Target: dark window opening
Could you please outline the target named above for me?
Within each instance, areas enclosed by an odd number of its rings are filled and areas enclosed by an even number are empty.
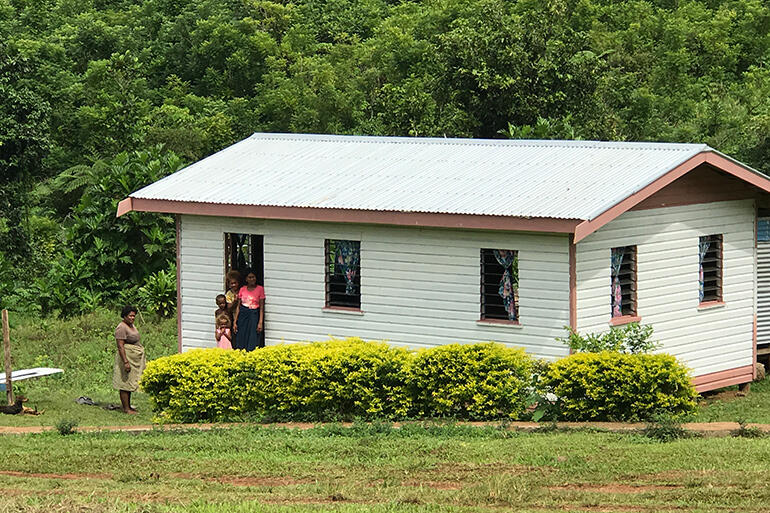
[[[637,246],[626,246],[611,249],[611,317],[637,316]]]
[[[361,304],[360,281],[360,241],[338,240],[325,240],[325,306],[343,307],[360,309]]]
[[[481,319],[494,319],[514,321],[519,321],[519,297],[518,252],[510,250],[481,249]]]
[[[722,235],[708,235],[699,238],[699,292],[700,302],[723,301],[722,289],[723,259],[723,252]]]

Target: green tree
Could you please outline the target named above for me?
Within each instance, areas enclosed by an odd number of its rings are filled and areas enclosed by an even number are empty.
[[[25,78],[29,72],[29,65],[14,49],[0,43],[0,247],[6,258],[17,265],[22,265],[30,253],[28,228],[29,202],[29,193],[34,181],[41,178],[42,161],[49,147],[48,128],[49,106],[37,93],[32,83]]]
[[[66,230],[67,247],[60,260],[40,283],[39,289],[44,308],[48,311],[58,310],[64,313],[77,313],[91,308],[92,304],[102,301],[118,302],[129,296],[152,274],[168,268],[174,258],[174,222],[171,216],[134,212],[116,218],[118,203],[134,191],[180,169],[183,162],[176,155],[157,146],[147,150],[120,154],[109,160],[99,160],[90,166],[81,166],[65,171],[55,183],[53,193],[82,190],[79,201],[68,218]]]

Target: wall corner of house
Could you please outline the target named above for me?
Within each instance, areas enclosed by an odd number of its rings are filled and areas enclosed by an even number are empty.
[[[181,243],[180,239],[181,231],[181,217],[178,213],[175,217],[175,229],[176,251],[176,286],[177,290],[176,307],[178,339],[178,352],[181,353],[183,348],[182,343],[182,306],[181,283],[181,256],[180,251]]]

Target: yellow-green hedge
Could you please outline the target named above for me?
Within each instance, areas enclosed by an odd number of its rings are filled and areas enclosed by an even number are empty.
[[[318,420],[364,418],[399,419],[418,416],[423,417],[448,416],[459,418],[515,418],[523,411],[531,359],[522,351],[491,343],[466,346],[450,345],[415,352],[391,346],[383,342],[365,342],[357,338],[318,343],[279,345],[248,353],[215,349],[197,350],[158,359],[149,363],[142,379],[141,386],[152,398],[161,418],[179,422],[232,420],[245,417],[280,420]]]
[[[526,409],[527,388],[531,383],[532,358],[521,349],[515,349],[491,342],[467,345],[452,344],[419,351],[410,363],[408,385],[412,396],[416,415],[423,417],[451,417],[476,420],[502,418],[516,419]]]
[[[150,395],[161,418],[168,421],[181,422],[191,422],[207,420],[227,420],[235,418],[242,412],[240,394],[235,393],[236,389],[233,383],[244,353],[240,351],[227,351],[219,349],[200,349],[161,358],[149,362],[141,380],[141,388]]]
[[[543,385],[559,398],[562,419],[579,421],[607,421],[645,420],[657,413],[666,413],[678,416],[694,411],[696,393],[690,380],[688,369],[679,363],[674,356],[666,354],[629,354],[604,351],[597,353],[576,353],[551,364],[542,379]]]
[[[357,338],[317,343],[271,346],[261,350],[243,354],[234,384],[241,394],[241,410],[278,419],[290,418],[308,420],[360,417],[371,418],[402,418],[408,415],[411,402],[404,385],[406,379],[405,368],[411,354],[406,350],[393,347],[383,342],[365,342]]]
[[[392,347],[382,342],[365,342],[356,338],[319,343],[270,346],[255,352],[229,351],[217,349],[195,350],[158,359],[149,363],[141,381],[142,387],[152,398],[161,418],[171,421],[183,422],[232,420],[246,416],[282,420],[324,420],[359,417],[374,418],[404,418],[411,412],[411,401],[406,392],[406,371],[410,354],[407,350]]]
[[[357,338],[316,343],[272,346],[249,353],[216,349],[197,350],[158,359],[149,363],[141,382],[142,387],[151,397],[161,419],[181,422],[234,420],[246,418],[280,420],[338,420],[356,418],[401,419],[405,418],[448,417],[460,419],[516,419],[521,417],[532,390],[534,360],[523,351],[492,343],[464,345],[454,344],[416,351],[392,347],[383,342],[365,342]],[[695,394],[686,369],[670,355],[602,353],[577,353],[551,364],[538,381],[538,385],[558,396],[563,418],[570,420],[624,420],[643,419],[662,411],[677,415],[693,411]]]

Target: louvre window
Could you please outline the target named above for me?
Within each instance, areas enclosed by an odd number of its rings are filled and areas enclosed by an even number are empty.
[[[481,319],[495,319],[513,321],[519,321],[518,274],[518,252],[510,250],[481,249]]]
[[[723,301],[722,290],[722,258],[723,252],[722,235],[711,235],[699,237],[699,296],[700,302]]]
[[[625,246],[611,249],[611,314],[612,318],[627,316],[637,316],[637,246]]]
[[[361,304],[360,285],[360,241],[338,240],[325,240],[325,249],[326,275],[325,279],[326,287],[326,299],[325,303],[327,307],[342,307],[360,309]]]

